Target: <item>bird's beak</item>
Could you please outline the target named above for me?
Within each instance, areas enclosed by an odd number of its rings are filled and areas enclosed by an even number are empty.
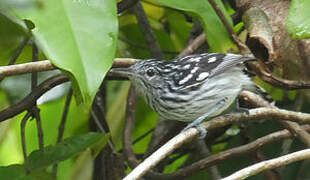
[[[127,78],[132,76],[134,72],[133,72],[132,68],[128,67],[129,68],[112,68],[110,71],[111,75],[115,76],[126,77],[127,77]]]

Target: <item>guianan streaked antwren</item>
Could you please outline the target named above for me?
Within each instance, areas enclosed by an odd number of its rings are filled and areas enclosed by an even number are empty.
[[[191,55],[169,61],[152,59],[139,61],[128,68],[116,68],[111,71],[128,77],[152,109],[158,113],[163,120],[175,120],[179,121],[190,122],[186,128],[196,127],[201,133],[201,137],[205,137],[206,130],[199,125],[204,119],[216,116],[220,114],[228,108],[236,99],[239,93],[243,90],[255,91],[256,87],[249,76],[245,74],[243,62],[256,59],[254,57],[250,57],[234,54],[208,53]]]

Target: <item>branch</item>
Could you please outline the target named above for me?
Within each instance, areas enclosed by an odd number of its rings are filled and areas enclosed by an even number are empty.
[[[14,64],[21,53],[25,47],[28,43],[30,39],[31,36],[27,35],[26,36],[23,41],[22,41],[20,45],[17,49],[15,53],[9,63],[9,65],[10,65]]]
[[[136,4],[139,0],[123,0],[117,3],[117,13],[120,14],[124,11],[130,8]]]
[[[146,41],[149,46],[150,51],[152,55],[152,57],[160,59],[163,59],[164,56],[163,55],[160,48],[159,44],[151,27],[144,10],[142,4],[139,2],[138,1],[134,7],[134,12],[136,16],[137,20],[142,32],[145,37]]]
[[[44,60],[42,61],[25,63],[21,64],[4,66],[0,66],[0,77],[16,75],[22,74],[35,72],[39,72],[53,70],[58,69],[57,67],[52,64],[49,60]],[[137,61],[140,59],[126,58],[115,58],[112,67],[116,68],[119,67],[128,67],[132,65]]]
[[[208,0],[221,20],[229,34],[230,34],[231,38],[237,46],[241,53],[244,54],[252,54],[248,47],[242,42],[241,42],[231,26],[227,20],[224,14],[214,0]]]
[[[35,103],[31,109],[32,115],[36,120],[37,128],[38,139],[39,145],[39,149],[42,150],[43,150],[44,146],[44,135],[42,127],[41,117],[40,114],[40,110],[37,106],[37,105],[36,101]],[[33,72],[31,75],[31,91],[33,91],[37,86],[38,78],[38,74],[37,72]],[[32,43],[32,62],[36,62],[39,60],[38,55],[38,49],[35,43]]]
[[[263,171],[268,170],[287,165],[294,162],[303,160],[308,159],[310,158],[310,149],[307,149],[299,151],[293,153],[276,158],[258,163],[254,165],[248,167],[236,172],[233,174],[225,178],[222,179],[224,180],[236,180],[245,179],[249,177],[257,174]]]
[[[73,90],[71,86],[67,95],[64,108],[62,115],[61,121],[59,125],[58,126],[58,134],[56,143],[60,143],[62,140],[64,132],[67,119],[68,114],[71,101],[73,94]],[[57,174],[58,164],[54,164],[52,168],[52,173],[54,177],[57,177]]]
[[[28,120],[31,116],[31,114],[32,113],[28,112],[27,113],[23,118],[21,122],[21,127],[20,125],[21,133],[21,141],[23,154],[24,160],[25,162],[27,159],[27,148],[26,139],[25,130],[26,124]]]
[[[17,75],[27,73],[38,72],[52,70],[56,69],[56,67],[48,60],[43,60],[45,61],[32,62],[20,64],[15,65],[3,66],[0,67],[0,77],[10,76],[13,75]]]
[[[260,138],[259,138],[252,142],[245,145],[240,146],[212,155],[190,165],[190,166],[180,169],[177,171],[172,173],[166,174],[161,174],[159,177],[162,179],[181,179],[185,177],[189,176],[200,170],[207,168],[214,165],[215,164],[220,162],[224,162],[228,159],[248,154],[256,151],[263,146],[267,144],[285,139],[294,137],[293,133],[292,135],[288,130],[284,130],[276,132],[275,132]],[[305,130],[310,130],[310,125],[306,125],[302,128]]]
[[[54,76],[50,78],[49,78],[34,89],[31,93],[18,103],[9,107],[8,108],[1,111],[0,114],[0,122],[1,122],[9,118],[11,118],[25,110],[29,109],[33,106],[34,106],[38,98],[44,94],[46,92],[52,88],[56,86],[65,82],[69,81],[69,78],[62,74]]]
[[[178,56],[178,57],[182,57],[193,53],[203,44],[206,42],[206,37],[204,33],[201,33],[199,36],[194,39],[191,43],[187,45],[184,49]]]
[[[249,110],[249,115],[243,114],[233,114],[219,117],[215,118],[210,121],[205,122],[201,124],[205,129],[209,130],[219,128],[230,124],[247,120],[251,120],[251,121],[260,119],[268,117],[277,118],[305,123],[310,121],[310,114],[303,113],[284,110],[268,108],[258,108]],[[133,179],[137,179],[141,178],[144,174],[159,163],[163,159],[173,152],[173,151],[194,138],[200,133],[196,128],[191,128],[183,132],[182,132],[170,140],[164,145],[159,148],[159,149],[146,159],[140,164],[129,174],[125,178],[125,180]]]
[[[136,95],[135,90],[133,86],[131,86],[129,91],[128,94],[126,112],[126,117],[124,129],[123,134],[123,153],[125,158],[127,158],[127,161],[129,165],[131,168],[135,168],[139,163],[139,162],[135,156],[133,149],[132,138],[132,136],[134,128],[135,121],[136,101]]]
[[[310,147],[310,137],[309,133],[302,129],[300,125],[294,122],[286,121],[280,121],[282,125],[284,125],[286,128],[287,129],[294,134],[296,134],[299,139],[309,147]],[[270,104],[258,95],[248,91],[242,91],[239,97],[243,98],[244,99],[257,107],[269,107],[273,108],[278,109],[277,107]]]
[[[297,81],[289,80],[278,77],[273,76],[267,67],[264,67],[265,65],[261,63],[257,62],[250,62],[249,64],[251,68],[255,73],[258,76],[264,81],[276,87],[282,88],[290,90],[301,89],[309,89],[310,87],[310,82],[308,81]]]

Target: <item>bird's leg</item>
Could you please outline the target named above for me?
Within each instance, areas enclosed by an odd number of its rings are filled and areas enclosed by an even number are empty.
[[[220,101],[209,111],[198,118],[187,125],[183,130],[184,131],[190,128],[195,127],[200,133],[200,134],[199,138],[202,139],[206,136],[207,132],[207,131],[204,127],[200,125],[202,121],[219,110],[220,109],[226,104],[227,98],[225,98]]]
[[[240,106],[239,102],[239,98],[236,98],[235,101],[235,108],[237,112],[245,113],[245,114],[249,115],[249,109],[245,108]]]

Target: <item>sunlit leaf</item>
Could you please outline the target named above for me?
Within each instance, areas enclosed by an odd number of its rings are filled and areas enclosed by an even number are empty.
[[[36,26],[32,31],[38,44],[45,54],[55,65],[64,70],[72,77],[74,90],[79,102],[83,100],[89,108],[92,100],[106,73],[112,64],[115,53],[118,26],[116,12],[116,6],[115,1],[111,0],[41,0],[40,6],[26,9],[16,9],[17,15],[23,19],[31,20]]]

